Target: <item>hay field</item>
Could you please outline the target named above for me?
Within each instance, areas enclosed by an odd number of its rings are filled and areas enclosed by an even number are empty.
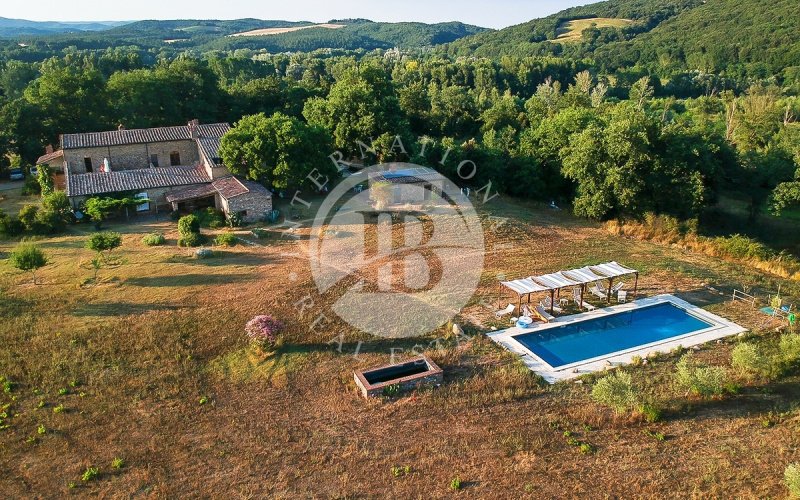
[[[556,41],[567,42],[577,42],[581,40],[583,30],[590,28],[594,23],[598,28],[613,27],[622,27],[630,25],[634,22],[628,19],[606,18],[590,18],[588,19],[582,19],[574,20],[563,23],[558,28]]]
[[[108,225],[124,235],[120,266],[101,270],[97,286],[83,286],[91,253],[82,247],[91,228],[77,225],[66,235],[36,239],[53,263],[40,271],[41,286],[0,260],[0,373],[10,384],[0,398],[6,414],[0,436],[0,490],[12,497],[46,497],[67,495],[175,497],[188,495],[299,498],[452,497],[451,482],[457,477],[467,498],[553,498],[569,496],[656,497],[749,498],[784,497],[783,470],[787,463],[800,460],[800,378],[796,373],[771,383],[746,382],[738,394],[708,401],[688,396],[673,383],[676,356],[670,355],[630,371],[636,383],[664,407],[664,420],[650,424],[595,404],[589,396],[591,377],[578,384],[545,385],[481,333],[503,325],[493,317],[499,275],[512,278],[614,259],[644,271],[639,285],[644,294],[674,293],[754,329],[756,338],[768,343],[775,339],[774,326],[708,287],[726,292],[745,283],[760,294],[781,287],[785,296],[800,298],[798,285],[730,263],[664,246],[614,237],[599,226],[529,202],[497,199],[480,208],[486,236],[485,268],[477,291],[456,320],[473,339],[461,343],[448,335],[446,326],[421,338],[389,341],[364,335],[330,313],[330,304],[317,292],[307,260],[308,223],[287,237],[275,229],[268,238],[220,250],[218,256],[200,261],[176,245],[176,224],[168,219]],[[409,353],[418,345],[446,371],[443,387],[371,402],[360,399],[352,380],[352,370],[387,363],[392,349]],[[252,316],[268,313],[287,324],[285,342],[272,357],[256,356],[246,345],[242,327]],[[728,365],[734,340],[704,347],[696,356],[705,361]],[[154,230],[167,234],[166,247],[144,247],[141,236]],[[586,455],[568,443],[565,432],[595,449]],[[80,479],[89,466],[98,468],[99,476],[86,482]],[[15,241],[0,241],[0,259],[15,246]],[[125,460],[121,469],[110,465],[116,457]]]
[[[312,28],[335,29],[340,29],[346,27],[346,25],[338,24],[323,23],[321,24],[316,24],[305,26],[301,26],[278,28],[271,28],[259,29],[228,35],[233,37],[256,36],[278,35],[279,34],[294,32]]]

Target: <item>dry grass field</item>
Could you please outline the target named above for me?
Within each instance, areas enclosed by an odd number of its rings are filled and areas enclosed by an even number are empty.
[[[567,21],[557,28],[557,41],[568,42],[576,42],[581,40],[583,30],[589,28],[595,24],[597,28],[614,27],[622,27],[630,25],[634,22],[628,19],[606,18],[590,18]]]
[[[230,35],[234,37],[251,36],[259,36],[274,35],[298,31],[312,28],[335,29],[343,28],[347,25],[337,24],[323,23],[321,24],[317,24],[302,26],[279,28],[270,28],[258,29]]]
[[[29,277],[0,262],[0,375],[10,382],[0,397],[6,415],[0,435],[0,490],[10,497],[60,497],[70,494],[129,497],[218,496],[300,498],[443,498],[455,495],[449,484],[458,477],[464,498],[661,498],[784,498],[783,471],[787,463],[800,460],[800,377],[794,374],[769,384],[743,383],[740,393],[706,401],[686,394],[672,383],[676,356],[666,355],[643,367],[627,368],[638,385],[664,408],[664,420],[650,424],[633,417],[620,417],[589,399],[591,376],[579,384],[546,385],[481,334],[499,323],[494,318],[498,275],[513,278],[613,259],[643,271],[640,288],[644,294],[673,293],[752,328],[760,342],[773,342],[777,325],[744,306],[730,304],[725,293],[744,284],[762,295],[782,287],[783,294],[800,298],[799,286],[734,264],[666,247],[612,236],[596,225],[533,204],[497,199],[481,209],[488,248],[479,289],[456,320],[472,338],[468,342],[448,337],[446,326],[420,340],[379,340],[356,331],[329,313],[325,298],[317,293],[306,258],[307,226],[287,238],[275,230],[270,237],[219,251],[215,257],[200,260],[176,245],[176,225],[169,220],[108,225],[125,235],[118,266],[101,270],[98,284],[85,285],[91,252],[82,248],[90,227],[75,226],[65,235],[37,240],[53,262],[39,273],[43,284],[33,286]],[[411,351],[417,343],[446,370],[442,387],[374,401],[360,399],[352,380],[352,370],[387,363],[391,348]],[[272,357],[256,356],[246,345],[242,326],[255,314],[273,314],[287,325],[284,343]],[[733,340],[704,347],[696,356],[728,367]],[[148,248],[141,243],[143,233],[164,231],[168,245]],[[566,442],[565,431],[595,449],[586,455]],[[88,467],[97,467],[98,477],[84,482],[81,477]],[[315,302],[300,313],[298,302],[308,295]],[[0,259],[16,244],[0,240]],[[111,467],[115,457],[125,461],[120,468]],[[329,320],[314,326],[321,313]]]

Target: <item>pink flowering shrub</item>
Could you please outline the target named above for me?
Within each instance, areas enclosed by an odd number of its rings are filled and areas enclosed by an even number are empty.
[[[270,316],[266,315],[259,315],[250,320],[246,325],[245,330],[247,336],[252,344],[264,350],[270,350],[274,348],[278,339],[279,334],[283,327],[282,323]]]

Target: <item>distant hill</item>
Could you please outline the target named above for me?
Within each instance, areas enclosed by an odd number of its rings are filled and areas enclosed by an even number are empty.
[[[709,0],[700,5],[660,24],[656,28],[629,41],[598,47],[595,52],[598,62],[613,67],[624,67],[638,63],[670,70],[687,69],[713,73],[722,72],[738,72],[761,77],[779,73],[788,68],[800,71],[800,2],[796,0]]]
[[[64,33],[88,31],[100,31],[127,24],[124,22],[42,22],[0,17],[0,36],[6,37],[10,36],[29,35],[40,35]]]
[[[497,31],[481,33],[455,41],[444,48],[450,54],[494,57],[507,56],[551,55],[579,59],[594,59],[596,65],[610,70],[635,66],[646,67],[658,73],[667,75],[682,71],[694,71],[763,77],[778,74],[789,68],[800,68],[800,5],[796,0],[623,0],[611,0],[589,5],[567,9],[556,14]]]
[[[49,45],[87,47],[133,45],[156,48],[173,47],[178,50],[190,48],[200,50],[229,50],[241,48],[264,49],[273,52],[289,52],[310,51],[323,48],[343,49],[410,48],[424,47],[447,43],[488,30],[458,22],[431,24],[409,22],[397,23],[382,23],[361,19],[332,20],[327,25],[344,25],[335,29],[306,22],[292,22],[275,20],[240,19],[236,20],[150,20],[133,22],[101,31],[40,36],[35,39],[46,40]],[[265,29],[262,36],[232,36]]]
[[[695,7],[702,5],[705,0],[610,0],[589,5],[570,8],[544,18],[537,19],[496,31],[483,33],[456,41],[447,48],[452,55],[498,56],[503,55],[558,55],[564,52],[563,44],[557,42],[569,21],[597,18],[603,18],[606,26],[597,28],[608,38],[615,40],[633,38],[638,34],[653,29],[661,23]],[[619,20],[618,24],[612,21]]]

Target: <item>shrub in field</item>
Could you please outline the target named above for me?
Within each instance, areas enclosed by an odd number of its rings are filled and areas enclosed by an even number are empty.
[[[189,233],[181,236],[180,235],[178,241],[178,245],[184,247],[196,247],[202,245],[205,240],[200,233]]]
[[[86,482],[94,480],[98,477],[99,473],[99,470],[95,467],[88,467],[84,472],[81,477],[82,481]]]
[[[639,402],[639,396],[638,391],[634,388],[630,374],[622,371],[618,371],[606,376],[596,382],[592,389],[591,395],[592,399],[599,403],[610,407],[618,414],[624,413],[637,407]]]
[[[800,334],[787,333],[787,334],[782,335],[779,344],[779,355],[785,368],[790,369],[796,366],[800,361]]]
[[[69,200],[64,191],[56,191],[42,197],[42,207],[39,214],[40,221],[50,226],[55,230],[63,230],[66,225],[74,221],[72,210]]]
[[[224,213],[212,207],[209,207],[204,210],[197,210],[192,214],[198,218],[200,227],[205,227],[213,229],[224,227],[226,225],[226,221]]]
[[[29,204],[21,208],[18,213],[18,219],[22,224],[25,230],[31,232],[40,232],[40,228],[38,222],[38,216],[39,208],[37,205]]]
[[[774,359],[757,346],[750,343],[741,343],[734,348],[732,352],[732,367],[742,376],[749,379],[760,378],[769,379],[775,376],[777,367]]]
[[[30,243],[21,243],[10,253],[9,260],[12,265],[19,270],[32,273],[33,283],[37,285],[36,271],[47,264],[48,260],[44,253],[35,245]]]
[[[179,235],[178,246],[193,247],[201,245],[203,241],[202,235],[200,233],[200,219],[194,215],[186,215],[188,216],[181,217],[178,222],[178,229]]]
[[[791,463],[786,468],[784,474],[785,483],[789,491],[790,497],[795,498],[800,498],[800,463]]]
[[[188,215],[180,218],[178,222],[178,230],[180,235],[183,235],[191,233],[200,233],[200,221],[198,217],[194,215]]]
[[[232,233],[220,233],[215,239],[215,244],[218,246],[225,246],[229,247],[234,246],[238,243],[238,238]]]
[[[159,246],[165,244],[166,240],[164,235],[160,233],[151,233],[144,236],[142,240],[143,244],[147,246]]]
[[[405,476],[410,474],[411,470],[410,466],[406,465],[401,467],[399,466],[394,466],[391,468],[391,472],[394,477],[398,477]]]
[[[266,315],[259,315],[250,320],[245,327],[246,334],[252,345],[263,351],[269,351],[274,349],[279,338],[279,334],[283,327],[282,323],[270,316]]]
[[[649,423],[653,423],[661,420],[662,412],[660,408],[651,403],[643,403],[638,406],[637,410],[640,415]]]
[[[12,237],[20,234],[24,231],[24,227],[18,218],[14,218],[9,216],[0,208],[0,236]]]
[[[726,390],[729,382],[727,372],[723,367],[703,365],[695,361],[691,353],[684,354],[676,365],[676,380],[679,386],[686,389],[695,394],[704,397],[708,397],[723,394]]]
[[[227,215],[227,225],[232,228],[236,228],[240,227],[244,224],[243,215],[237,212],[232,212]]]
[[[92,234],[85,244],[85,248],[95,251],[98,255],[102,256],[105,262],[110,256],[114,249],[118,248],[122,243],[122,238],[121,234],[116,232],[107,231]]]

